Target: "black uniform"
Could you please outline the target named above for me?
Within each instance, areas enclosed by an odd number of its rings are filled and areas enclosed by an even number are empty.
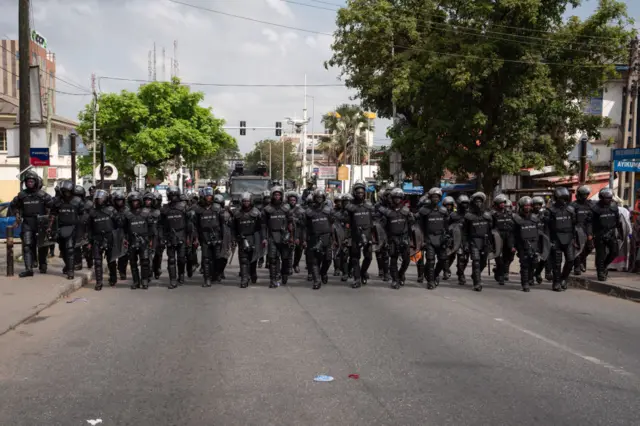
[[[388,208],[382,207],[380,211],[384,218],[389,246],[389,267],[392,283],[392,287],[396,289],[403,285],[405,281],[405,274],[410,262],[410,235],[411,227],[415,221],[413,216],[408,207],[401,205],[397,205]],[[398,259],[401,258],[401,264],[398,270]]]
[[[75,263],[75,270],[81,270],[83,265],[82,261],[83,255],[85,258],[89,268],[93,268],[93,257],[91,252],[88,248],[89,239],[88,241],[87,225],[89,216],[89,213],[93,206],[93,202],[86,199],[84,187],[77,185],[75,189],[74,195],[80,198],[84,204],[84,212],[78,223],[76,230],[76,240],[74,257]]]
[[[117,216],[118,216],[117,220],[121,223],[124,223],[125,217],[128,211],[128,207],[125,202],[125,196],[120,192],[116,192],[112,194],[111,199],[110,200]],[[121,281],[122,280],[126,280],[127,278],[126,274],[129,257],[126,251],[123,251],[117,261],[117,265]],[[116,245],[121,243],[118,241],[114,241],[115,246]]]
[[[528,291],[533,282],[535,274],[535,269],[539,262],[540,246],[540,237],[542,233],[542,224],[538,216],[532,213],[527,214],[521,213],[513,215],[514,229],[513,229],[515,248],[516,246],[520,264],[520,272],[521,284],[524,291]]]
[[[432,289],[437,286],[440,273],[446,266],[447,258],[446,252],[448,243],[448,232],[450,215],[445,207],[438,207],[437,204],[431,203],[422,207],[418,212],[420,226],[424,237],[424,251],[426,259],[426,270],[427,288]]]
[[[270,276],[270,287],[274,288],[278,286],[278,279],[281,275],[283,284],[286,284],[288,279],[291,255],[291,231],[293,228],[293,220],[289,205],[282,201],[278,204],[272,203],[264,207],[263,212],[264,220],[263,225],[265,228],[262,234],[268,239],[267,254]]]
[[[260,255],[260,246],[265,237],[263,234],[262,215],[260,211],[255,207],[250,207],[247,209],[240,207],[234,214],[234,224],[233,228],[236,232],[238,256],[240,266],[241,282],[240,286],[245,289],[249,284],[249,279],[255,284],[257,280],[257,262]]]
[[[605,206],[600,200],[592,207],[593,232],[595,244],[596,258],[596,265],[598,280],[605,281],[608,276],[608,265],[618,256],[619,250],[619,242],[616,233],[621,227],[621,221],[618,206],[614,203]]]
[[[147,208],[141,207],[141,200],[140,207],[136,208],[131,206],[130,210],[125,213],[125,231],[128,244],[128,251],[129,261],[131,268],[133,282],[131,285],[132,290],[141,287],[147,290],[151,273],[150,268],[150,251],[155,235],[155,221],[151,211]],[[138,268],[138,260],[140,263],[140,271]]]
[[[458,285],[466,285],[465,271],[468,264],[469,256],[469,246],[461,245],[456,254],[456,272],[458,279]],[[451,214],[450,219],[450,226],[464,226],[464,217],[468,210],[459,204],[456,211]]]
[[[187,216],[187,208],[186,204],[175,197],[173,192],[169,197],[173,199],[161,209],[161,221],[168,258],[168,268],[170,279],[169,289],[173,289],[177,287],[176,278],[180,284],[184,284],[184,277],[186,262],[186,239],[190,224],[190,221]]]
[[[157,193],[154,197],[155,199],[153,205],[152,214],[156,223],[156,244],[154,245],[152,265],[153,273],[155,278],[157,279],[161,276],[162,260],[163,254],[165,247],[164,229],[161,223],[161,215],[162,201],[163,199],[161,194]]]
[[[23,189],[12,201],[10,207],[19,217],[22,223],[21,233],[22,247],[22,252],[25,266],[25,270],[18,275],[21,277],[33,276],[33,264],[38,262],[40,273],[47,273],[47,259],[48,247],[38,247],[39,216],[44,218],[53,203],[51,196],[37,187],[37,176],[27,173],[24,180],[33,179],[34,183],[32,188]]]
[[[360,201],[356,198],[345,207],[347,222],[351,231],[351,241],[350,258],[353,272],[354,282],[354,287],[358,287],[362,284],[366,284],[369,278],[368,269],[372,261],[372,250],[374,219],[375,212],[374,207],[369,201],[365,200]],[[360,260],[361,254],[363,258],[360,265]]]
[[[574,274],[579,275],[584,271],[586,271],[586,260],[588,256],[594,249],[592,218],[592,210],[594,203],[589,200],[577,200],[570,204],[574,210],[576,218],[576,227],[582,228],[589,239],[587,241],[585,246],[580,254],[574,261]]]
[[[384,244],[375,254],[379,273],[378,275],[386,282],[391,280],[389,270],[390,266],[389,259],[389,244]],[[381,212],[383,208],[388,208],[389,204],[387,197],[383,195],[378,203],[375,204],[374,209],[375,213],[374,220],[376,220],[384,227],[386,222],[382,213]]]
[[[475,209],[471,209],[464,217],[463,231],[465,248],[469,252],[472,263],[472,277],[474,290],[478,291],[482,290],[481,274],[487,263],[488,255],[492,248],[490,243],[493,219],[490,213],[485,211]]]
[[[302,228],[304,225],[304,215],[305,209],[297,203],[292,208],[290,203],[291,211],[291,216],[293,221],[294,229],[294,242],[298,242],[295,245],[293,255],[293,262],[292,266],[295,272],[299,272],[299,263],[302,257],[303,252],[302,245],[303,240],[302,235]]]
[[[305,212],[305,225],[303,228],[304,238],[308,246],[308,250],[309,264],[313,282],[313,289],[318,289],[324,284],[328,282],[327,272],[331,264],[333,240],[332,237],[332,221],[333,221],[331,208],[325,202],[312,204]]]
[[[58,221],[58,244],[64,261],[64,265],[63,273],[66,273],[69,279],[73,279],[75,266],[74,256],[76,231],[76,227],[80,221],[84,213],[84,203],[80,198],[75,196],[70,191],[70,197],[65,197],[64,193],[67,191],[62,186],[63,194],[60,198],[55,198],[51,210],[52,224],[55,216]]]
[[[506,210],[506,208],[503,210],[495,210],[492,212],[493,222],[493,228],[498,231],[503,242],[502,253],[495,259],[496,263],[495,278],[501,286],[509,279],[509,270],[514,258],[514,252],[515,244],[513,228],[514,222],[512,213]]]
[[[575,257],[574,237],[573,237],[576,224],[575,212],[572,206],[562,203],[555,202],[547,211],[548,212],[545,218],[545,226],[548,230],[552,245],[552,251],[551,255],[552,259],[553,277],[553,290],[556,291],[566,290],[567,286],[566,280],[569,278]],[[564,267],[562,267],[562,257],[564,253],[565,261]]]
[[[106,256],[108,263],[109,275],[109,285],[114,286],[117,282],[117,270],[115,261],[110,261],[114,242],[113,235],[113,231],[122,225],[119,221],[119,217],[116,213],[114,208],[106,204],[107,196],[106,192],[102,190],[98,190],[95,195],[102,196],[103,203],[96,201],[90,210],[87,225],[87,230],[89,242],[92,251],[96,282],[95,290],[101,290],[103,285],[103,268],[102,259]]]
[[[219,205],[214,203],[194,207],[194,222],[198,238],[198,241],[202,251],[201,258],[204,280],[203,287],[211,287],[213,281],[219,281],[221,271],[217,264],[217,260],[221,258],[221,245],[223,244],[222,237],[223,236],[222,229],[221,209]]]

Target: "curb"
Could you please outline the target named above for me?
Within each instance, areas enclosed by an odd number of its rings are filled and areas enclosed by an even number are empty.
[[[39,305],[37,309],[26,314],[18,320],[12,322],[7,329],[0,329],[0,336],[1,336],[13,330],[22,324],[39,315],[43,311],[56,303],[61,299],[67,297],[82,287],[88,284],[93,278],[93,270],[88,271],[78,271],[76,278],[71,281],[67,280],[64,284],[60,286],[58,294],[56,298],[48,302]]]
[[[571,276],[568,281],[568,284],[572,287],[581,289],[606,295],[640,303],[640,289],[634,289],[626,287],[622,287],[611,282],[602,282],[592,279],[581,277]]]

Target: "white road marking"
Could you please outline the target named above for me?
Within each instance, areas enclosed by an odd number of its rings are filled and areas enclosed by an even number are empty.
[[[506,324],[519,331],[544,342],[556,348],[571,354],[584,360],[600,366],[621,375],[632,376],[632,373],[625,371],[623,368],[614,366],[603,361],[597,358],[586,355],[567,346],[543,336],[530,330],[518,326],[500,318],[494,318],[494,320]]]

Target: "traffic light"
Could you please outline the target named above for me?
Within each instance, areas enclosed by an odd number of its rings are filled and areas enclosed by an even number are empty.
[[[246,121],[240,121],[240,135],[242,136],[246,135]]]
[[[275,135],[277,136],[281,136],[282,134],[282,123],[280,122],[276,122],[276,126]]]

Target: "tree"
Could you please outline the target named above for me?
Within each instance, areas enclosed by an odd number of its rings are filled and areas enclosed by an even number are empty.
[[[390,133],[393,139],[392,148],[402,153],[405,172],[418,175],[427,181],[438,181],[445,167],[458,174],[477,174],[482,188],[491,191],[502,174],[515,174],[523,167],[562,166],[579,130],[598,138],[598,128],[604,124],[603,118],[583,114],[583,103],[610,78],[618,76],[615,65],[628,63],[628,46],[633,33],[626,29],[632,21],[627,14],[625,5],[615,0],[600,0],[598,9],[584,21],[574,17],[564,21],[563,16],[568,8],[579,6],[579,0],[562,0],[491,2],[462,2],[454,0],[352,0],[338,14],[332,58],[326,65],[339,67],[348,87],[355,89],[364,107],[376,110],[381,117],[392,118],[392,105],[395,100],[398,118]]]
[[[241,157],[240,153],[237,147],[234,147],[226,149],[222,149],[217,155],[211,157],[207,157],[197,161],[194,166],[194,168],[199,170],[202,176],[216,180],[223,178],[228,178],[229,172],[228,159],[236,159]]]
[[[296,159],[293,141],[289,139],[277,140],[267,139],[257,142],[254,146],[253,150],[245,155],[245,170],[251,171],[255,169],[258,162],[263,160],[269,166],[269,154],[271,151],[271,165],[272,169],[270,175],[272,179],[280,180],[282,176],[283,143],[284,144],[285,172],[285,179],[296,179],[296,166],[295,168]]]
[[[213,158],[225,149],[232,149],[237,146],[235,140],[222,129],[224,122],[214,117],[210,109],[198,105],[204,98],[203,92],[191,92],[189,88],[180,84],[179,79],[173,78],[171,82],[151,82],[140,87],[136,93],[126,91],[104,94],[99,97],[99,110],[97,114],[97,139],[106,147],[106,158],[118,168],[119,173],[125,180],[132,180],[134,176],[134,167],[138,162],[148,166],[148,176],[160,179],[173,170],[184,165],[191,165],[203,159]],[[79,114],[80,124],[77,131],[89,141],[93,123],[93,102]]]
[[[330,132],[331,136],[322,138],[318,148],[326,154],[330,162],[345,164],[352,164],[355,160],[364,161],[369,153],[365,134],[361,133],[368,128],[366,127],[370,124],[365,112],[362,108],[356,105],[343,104],[337,107],[335,111],[323,115],[322,122],[327,130]]]

